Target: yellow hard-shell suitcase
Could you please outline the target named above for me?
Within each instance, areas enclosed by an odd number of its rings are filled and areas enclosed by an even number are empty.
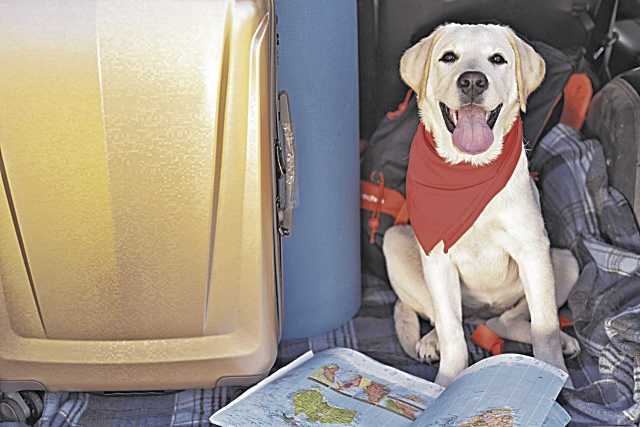
[[[272,0],[114,1],[3,2],[0,10],[0,391],[35,390],[159,390],[250,383],[267,374],[275,359],[279,334],[280,235],[286,232],[289,211],[278,200],[278,177],[287,172],[285,163],[278,165],[277,98],[274,91],[274,20]]]

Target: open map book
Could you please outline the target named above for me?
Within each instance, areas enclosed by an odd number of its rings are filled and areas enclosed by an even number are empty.
[[[248,390],[234,401],[214,414],[209,420],[215,425],[224,426],[358,426],[449,426],[453,427],[566,426],[571,418],[555,401],[568,376],[563,371],[528,356],[507,354],[487,358],[466,369],[445,389],[435,384],[381,364],[351,349],[337,348],[314,354],[310,351]]]

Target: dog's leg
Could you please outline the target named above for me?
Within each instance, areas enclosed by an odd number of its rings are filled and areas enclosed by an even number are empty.
[[[525,298],[520,303],[500,316],[487,320],[487,325],[499,336],[506,339],[531,344],[531,326],[529,308]],[[569,250],[551,248],[551,259],[556,289],[556,303],[557,309],[565,304],[569,294],[576,282],[579,274],[578,262]],[[566,356],[573,357],[580,352],[579,342],[573,337],[560,330],[560,337],[562,353]]]
[[[508,251],[517,263],[531,317],[531,338],[534,356],[563,370],[567,371],[562,352],[559,323],[557,312],[556,295],[553,269],[551,261],[549,241],[543,230],[542,218],[529,217],[531,227],[528,233],[523,233],[517,241],[510,239],[505,240]],[[539,227],[539,233],[531,232]]]
[[[565,249],[551,248],[551,258],[553,269],[555,282],[556,296],[556,303],[558,308],[562,307],[567,301],[569,294],[577,282],[579,274],[579,265],[577,260],[569,250]],[[561,330],[560,336],[562,351],[565,356],[572,357],[577,356],[581,349],[578,340]]]
[[[420,328],[418,314],[406,304],[399,300],[396,303],[394,311],[394,322],[397,335],[402,348],[411,357],[422,362],[433,363],[438,361],[440,357],[438,338],[435,328],[420,338]]]
[[[486,322],[487,326],[500,337],[514,341],[530,344],[532,343],[531,336],[531,325],[528,306],[524,298],[516,306],[504,312],[501,316],[490,319]],[[562,351],[565,356],[572,357],[576,355],[580,352],[580,347],[577,340],[563,331],[560,331],[560,338]]]
[[[396,302],[394,310],[394,325],[398,339],[403,350],[411,357],[418,360],[418,355],[416,345],[420,338],[420,330],[419,319],[417,313],[399,299]]]
[[[412,358],[422,362],[433,363],[439,360],[439,348],[436,330],[434,328],[420,339],[420,327],[418,315],[410,306],[404,303],[400,299],[395,303],[394,314],[394,324],[398,339],[403,350]]]
[[[394,311],[394,321],[396,332],[402,348],[410,356],[419,361],[427,360],[432,361],[437,359],[437,335],[435,343],[431,341],[429,346],[422,349],[420,335],[419,316],[433,323],[434,317],[431,298],[425,283],[420,256],[420,250],[411,226],[393,226],[385,233],[383,247],[388,273],[391,285],[398,297]]]
[[[486,323],[499,337],[513,341],[531,344],[531,325],[530,321],[523,319],[513,319],[505,321],[499,317],[489,319]],[[560,331],[560,338],[562,353],[566,356],[571,358],[579,354],[580,350],[579,342],[573,337],[563,331]]]
[[[565,249],[551,248],[551,259],[555,281],[556,297],[556,303],[558,308],[563,306],[567,301],[569,294],[576,283],[579,275],[579,266],[577,260],[569,250]]]
[[[556,299],[556,291],[554,281],[554,270],[551,260],[549,240],[544,229],[544,224],[539,209],[534,205],[536,198],[533,190],[530,200],[520,194],[519,198],[523,203],[512,208],[508,215],[502,216],[504,229],[511,232],[497,236],[517,264],[531,318],[531,338],[534,356],[563,370],[567,371],[562,352],[559,323],[557,312],[557,302],[567,297],[558,293],[560,298]],[[523,193],[526,187],[523,180],[521,189]],[[526,184],[534,188],[530,181]],[[528,227],[521,227],[524,222]]]
[[[437,332],[435,328],[434,328],[422,337],[416,345],[416,351],[419,360],[429,363],[429,364],[437,362],[440,358],[439,342]]]
[[[449,257],[443,250],[444,245],[441,241],[428,256],[420,249],[425,280],[434,302],[435,328],[439,340],[440,356],[440,366],[435,382],[444,386],[448,385],[468,364],[468,351],[462,326],[461,288],[457,269]]]

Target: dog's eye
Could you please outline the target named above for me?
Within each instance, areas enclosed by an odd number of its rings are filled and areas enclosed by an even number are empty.
[[[446,51],[440,59],[441,62],[450,63],[451,63],[455,62],[458,58],[458,57],[455,53],[451,51]]]
[[[505,64],[507,63],[506,59],[501,55],[496,53],[497,54],[492,55],[489,59],[490,62],[496,65]]]

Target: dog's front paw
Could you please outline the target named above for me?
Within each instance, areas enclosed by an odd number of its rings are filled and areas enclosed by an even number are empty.
[[[433,329],[421,338],[416,344],[416,351],[417,357],[419,361],[429,363],[429,364],[434,363],[440,360],[439,340],[435,329]]]
[[[579,354],[581,350],[579,342],[577,339],[567,334],[568,333],[561,332],[561,345],[562,351],[565,356],[569,358],[573,358]]]

